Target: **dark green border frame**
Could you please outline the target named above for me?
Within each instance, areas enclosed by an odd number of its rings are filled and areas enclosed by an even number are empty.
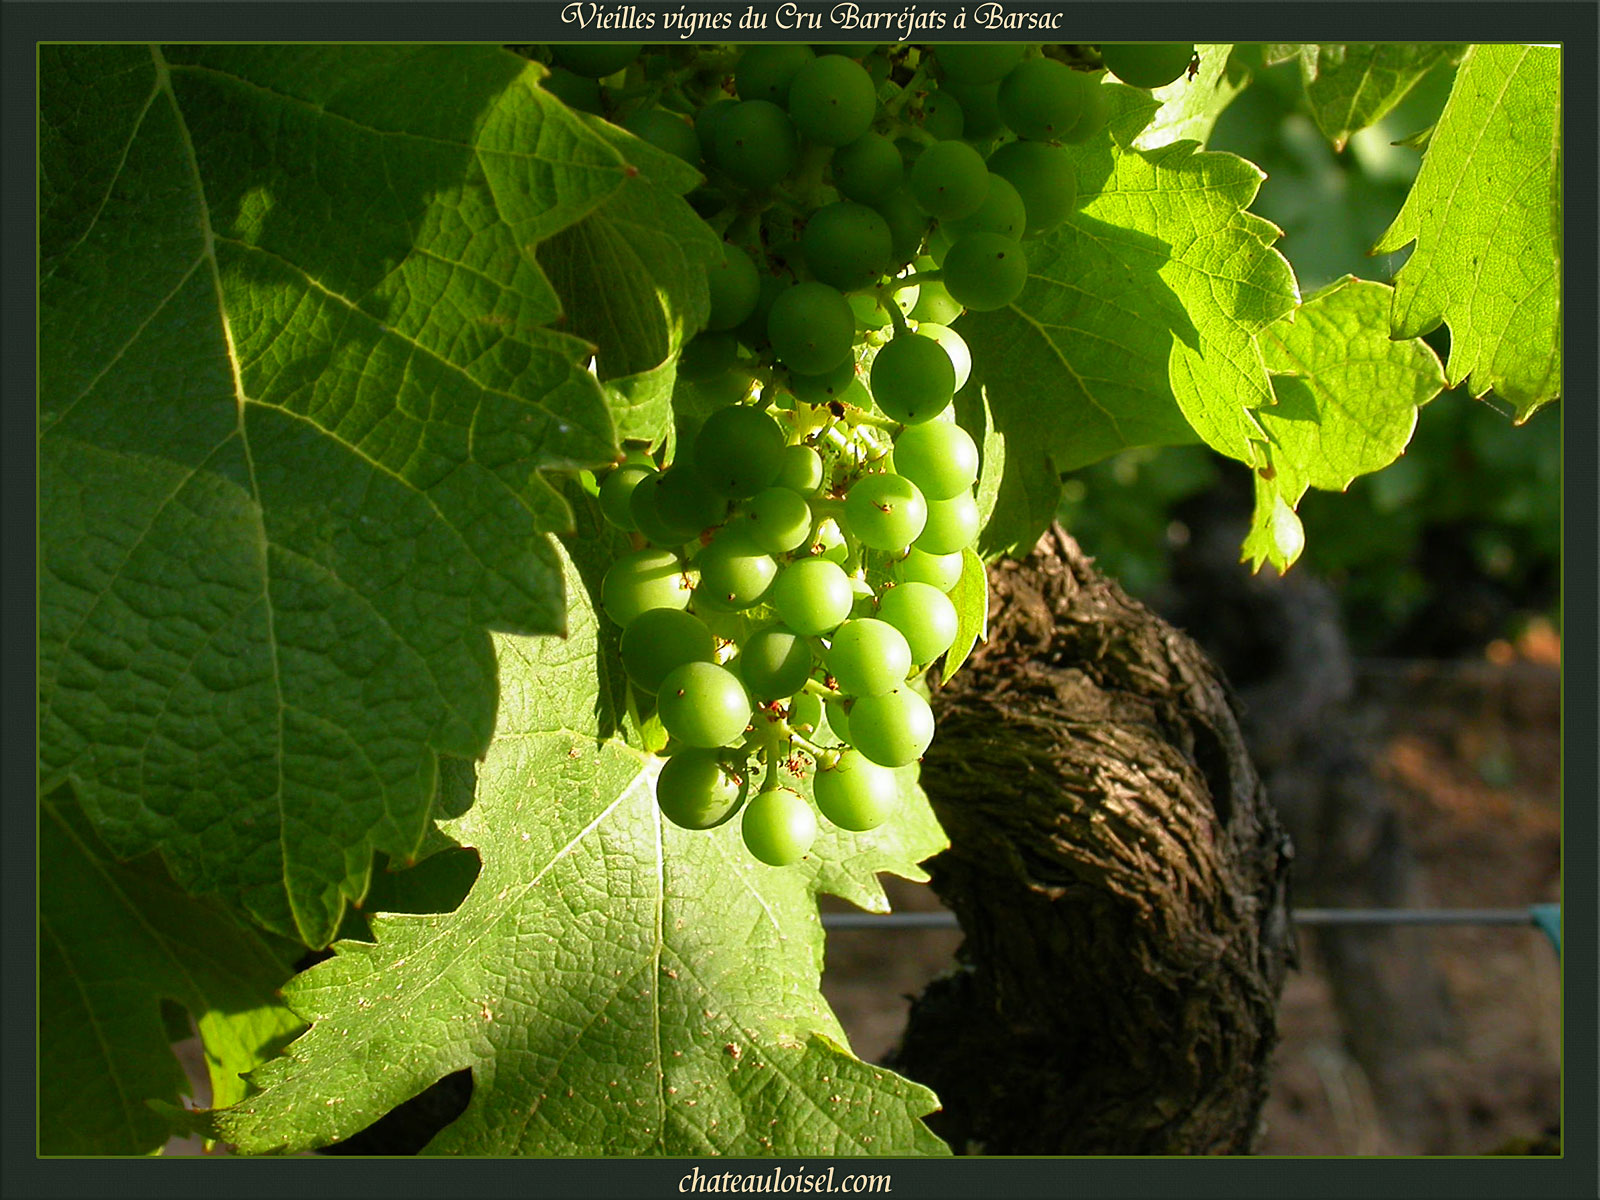
[[[1154,30],[1217,41],[1539,41],[1574,47],[1565,85],[1565,316],[1579,336],[1565,339],[1563,553],[1564,1151],[1562,1158],[1302,1159],[1016,1159],[872,1160],[894,1177],[894,1195],[924,1197],[1362,1197],[1592,1197],[1600,1193],[1596,960],[1596,854],[1600,784],[1596,753],[1600,609],[1595,548],[1600,544],[1596,322],[1597,212],[1595,53],[1600,12],[1593,3],[1384,2],[1380,3],[1235,3],[1004,4],[1007,12],[1059,13],[1078,40],[1137,40]],[[6,1197],[360,1196],[659,1197],[676,1193],[684,1171],[771,1167],[771,1160],[542,1160],[234,1159],[40,1160],[34,1153],[34,854],[35,729],[36,527],[35,281],[22,264],[36,261],[34,84],[38,41],[288,41],[593,40],[561,20],[562,3],[388,2],[266,3],[89,3],[5,3],[0,13],[0,74],[5,79],[4,272],[0,503],[0,601],[4,614],[3,812],[0,816],[4,1039],[0,1187]],[[864,11],[946,13],[975,5],[904,2],[859,4]],[[746,1],[682,4],[632,0],[637,8],[743,13]],[[859,40],[861,35],[767,32],[749,40]],[[799,0],[799,8],[827,15],[834,3]],[[829,1160],[803,1160],[812,1172]]]

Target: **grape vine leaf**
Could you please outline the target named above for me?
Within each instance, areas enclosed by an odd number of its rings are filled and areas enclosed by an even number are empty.
[[[1415,241],[1415,250],[1397,275],[1391,322],[1394,337],[1417,337],[1447,322],[1452,336],[1446,375],[1451,387],[1466,379],[1475,397],[1493,390],[1511,403],[1520,422],[1561,391],[1561,295],[1560,48],[1523,45],[1473,45],[1464,55],[1443,113],[1433,131],[1416,181],[1396,219],[1373,252],[1392,252]]]
[[[181,1004],[194,1018],[204,1047],[215,1103],[229,1104],[244,1096],[243,1075],[271,1057],[302,1025],[274,993],[293,971],[286,945],[235,920],[219,903],[184,895],[154,855],[126,863],[116,861],[98,839],[67,788],[58,789],[40,805],[39,856],[49,867],[40,877],[39,1152],[48,1155],[130,1155],[158,1153],[172,1129],[147,1101],[175,1103],[190,1085],[172,1050],[162,1011],[163,999]]]
[[[606,461],[616,452],[613,425],[579,339],[545,329],[561,310],[530,249],[588,214],[625,184],[631,169],[616,149],[535,85],[536,68],[493,46],[222,46],[172,47],[48,46],[41,51],[40,497],[41,501],[40,768],[45,789],[67,780],[118,857],[163,849],[184,888],[226,894],[267,927],[318,946],[332,937],[345,901],[363,894],[374,849],[405,859],[427,831],[437,754],[480,755],[494,726],[494,659],[488,628],[530,633],[563,628],[562,580],[548,532],[571,527],[571,510],[540,473]]]
[[[687,339],[703,328],[710,308],[706,271],[721,254],[721,241],[680,197],[703,179],[697,170],[602,119],[588,117],[588,127],[638,170],[590,215],[542,243],[537,257],[561,297],[567,331],[587,338],[596,345],[596,372],[606,389],[619,438],[655,443],[671,423],[677,356]]]
[[[983,561],[973,549],[969,547],[962,550],[963,560],[962,573],[950,594],[957,616],[957,633],[942,665],[941,681],[951,680],[970,655],[975,644],[980,640],[986,641],[989,598],[987,574]]]
[[[471,1104],[423,1152],[470,1155],[926,1154],[945,1150],[919,1119],[937,1105],[928,1090],[855,1059],[818,989],[823,942],[815,895],[825,889],[877,908],[886,907],[875,871],[923,876],[915,864],[944,842],[907,768],[906,814],[871,835],[829,832],[801,867],[773,870],[748,857],[736,821],[695,834],[662,822],[652,792],[660,761],[628,743],[609,683],[619,672],[587,594],[593,566],[569,576],[571,628],[567,639],[498,638],[503,694],[497,735],[478,773],[476,801],[443,831],[481,855],[481,872],[459,908],[447,914],[372,916],[373,942],[336,942],[334,956],[295,979],[286,994],[311,1030],[251,1078],[259,1090],[213,1118],[215,1136],[248,1152],[292,1151],[342,1140],[450,1072],[472,1069]]]
[[[1186,443],[1198,436],[1222,454],[1256,466],[1262,434],[1253,413],[1272,401],[1272,388],[1256,336],[1299,299],[1290,267],[1273,245],[1280,231],[1248,210],[1263,176],[1256,167],[1233,155],[1199,151],[1186,141],[1141,154],[1118,144],[1115,137],[1068,150],[1073,155],[1081,206],[1063,226],[1028,243],[1029,284],[1008,309],[962,315],[956,328],[966,339],[998,433],[1005,435],[1006,477],[980,541],[981,553],[1026,552],[1055,515],[1061,475],[1130,446]]]
[[[1337,150],[1343,150],[1351,135],[1382,120],[1428,72],[1440,64],[1457,60],[1466,48],[1464,43],[1306,43],[1298,49],[1304,91],[1315,123]]]
[[[1229,75],[1228,66],[1232,48],[1230,44],[1196,44],[1195,49],[1200,63],[1194,78],[1185,76],[1151,93],[1160,105],[1151,121],[1132,142],[1135,149],[1147,151],[1185,140],[1204,144],[1221,113],[1244,88],[1243,78]]]
[[[1415,429],[1418,411],[1444,388],[1444,371],[1435,353],[1420,339],[1396,341],[1387,337],[1385,316],[1393,298],[1388,285],[1346,277],[1306,298],[1300,307],[1272,324],[1260,337],[1276,400],[1255,414],[1267,438],[1267,466],[1256,473],[1256,512],[1243,552],[1256,568],[1268,560],[1281,570],[1292,563],[1305,545],[1295,509],[1308,487],[1343,491],[1355,477],[1387,467],[1403,453]]]

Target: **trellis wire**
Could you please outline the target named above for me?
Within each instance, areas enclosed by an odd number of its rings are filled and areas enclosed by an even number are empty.
[[[1528,925],[1543,927],[1537,911],[1544,906],[1530,906],[1523,908],[1433,908],[1399,909],[1389,908],[1355,909],[1311,908],[1293,910],[1294,924],[1308,926],[1361,925]],[[955,914],[947,911],[880,914],[854,913],[825,913],[822,917],[824,927],[833,930],[882,929],[959,929]]]

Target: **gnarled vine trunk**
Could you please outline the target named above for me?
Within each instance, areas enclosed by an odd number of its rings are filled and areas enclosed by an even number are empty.
[[[1195,644],[1105,579],[1059,526],[1048,532],[1028,558],[991,569],[990,640],[934,698],[940,731],[924,762],[923,783],[953,845],[930,863],[934,888],[959,917],[965,936],[955,967],[917,998],[891,1066],[937,1090],[945,1106],[929,1123],[958,1150],[994,1154],[1187,1154],[1248,1152],[1255,1136],[1275,1040],[1275,1008],[1293,947],[1285,901],[1289,845],[1244,747],[1227,684]]]

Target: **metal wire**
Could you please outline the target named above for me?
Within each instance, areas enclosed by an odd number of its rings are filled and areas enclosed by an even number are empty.
[[[1307,926],[1362,925],[1434,925],[1535,926],[1534,907],[1524,908],[1395,909],[1391,908],[1357,909],[1310,908],[1294,910],[1292,917],[1295,924]],[[947,911],[885,914],[853,913],[826,913],[822,915],[823,926],[830,930],[856,930],[959,929],[955,914]]]

